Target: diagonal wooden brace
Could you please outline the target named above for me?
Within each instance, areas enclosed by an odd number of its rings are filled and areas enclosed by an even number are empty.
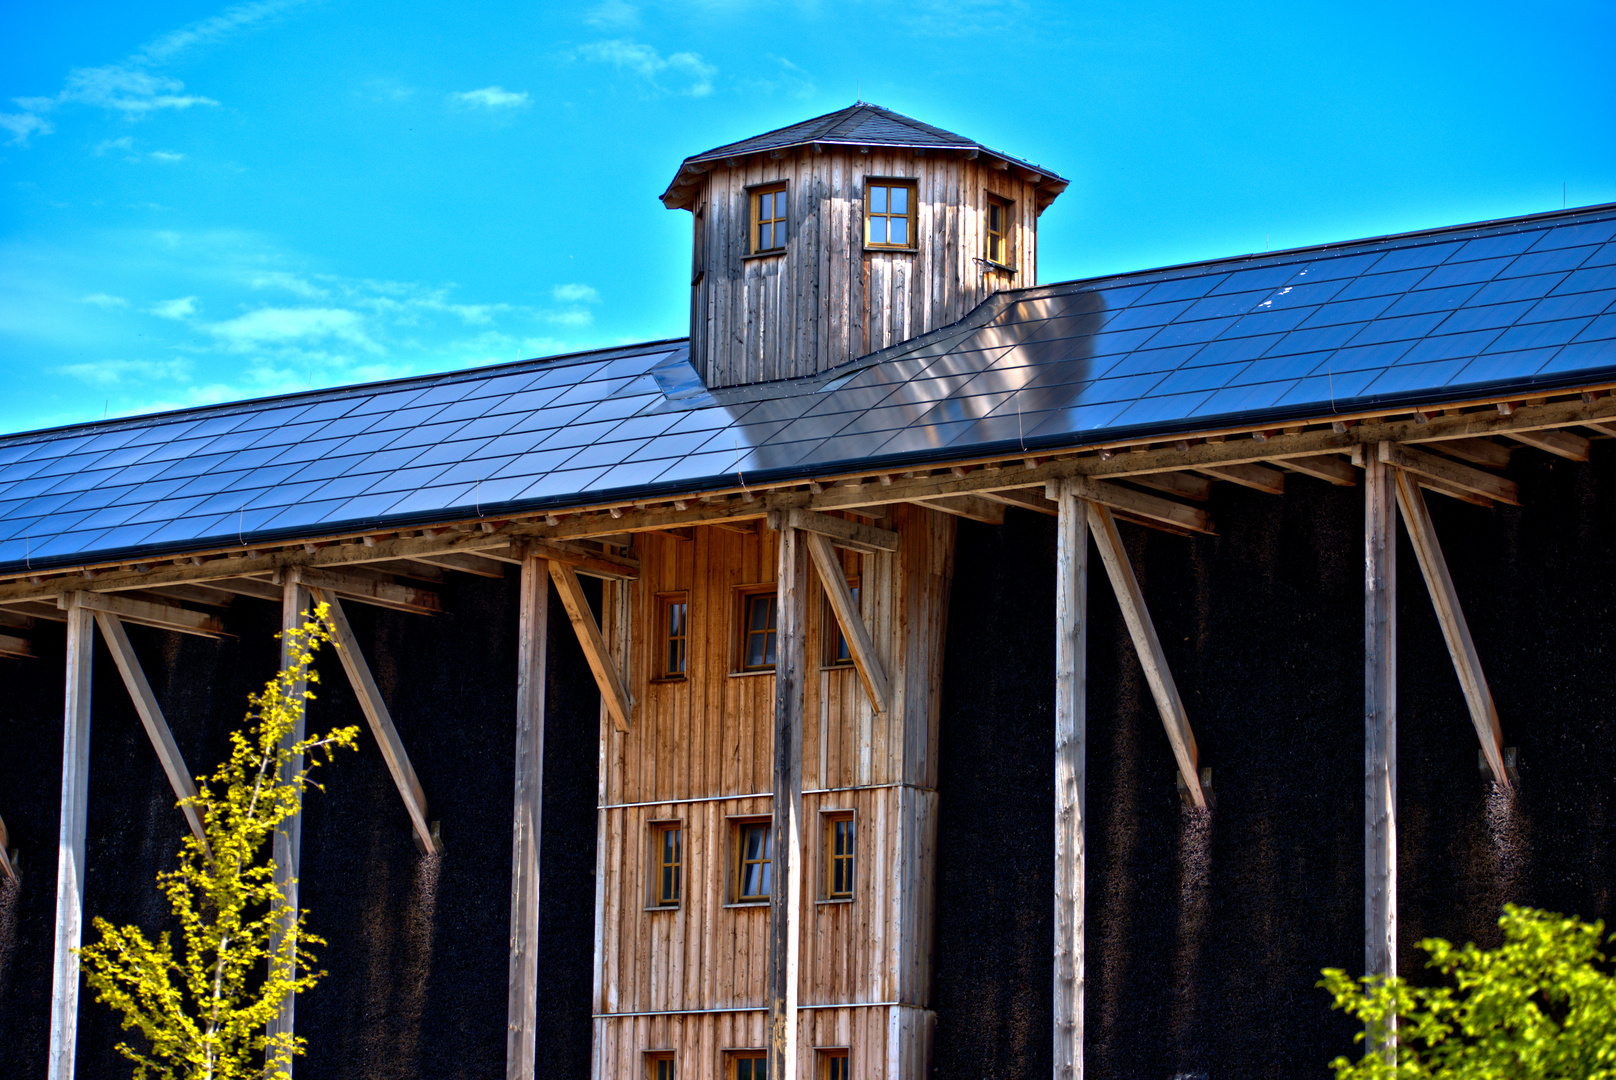
[[[616,730],[627,733],[633,706],[633,702],[610,655],[597,622],[589,606],[576,573],[570,565],[552,561],[548,563],[550,575],[579,640]]]
[[[804,531],[802,535],[805,539],[828,600],[847,642],[854,664],[862,679],[873,706],[878,713],[884,714],[890,709],[890,681],[875,651],[874,645],[830,541],[822,534]]]

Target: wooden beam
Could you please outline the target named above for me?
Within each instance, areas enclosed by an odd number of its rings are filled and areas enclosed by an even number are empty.
[[[1282,467],[1340,486],[1349,487],[1357,485],[1357,470],[1350,462],[1336,455],[1325,455],[1317,457],[1282,459],[1280,463]]]
[[[878,714],[886,714],[891,708],[890,683],[847,581],[840,562],[828,538],[820,533],[804,531],[802,535],[849,650],[853,662],[860,675],[873,707]]]
[[[1502,760],[1503,742],[1498,714],[1424,498],[1418,486],[1408,474],[1394,470],[1397,498],[1406,528],[1423,574],[1485,757],[1497,783],[1507,790],[1511,785]]]
[[[211,851],[199,810],[188,802],[198,794],[195,784],[120,620],[117,616],[96,611],[95,619],[171,786],[180,804],[180,808],[193,834],[197,839],[205,856],[211,860]]]
[[[1088,545],[1086,504],[1077,496],[1074,485],[1067,480],[1057,488],[1056,627],[1054,918],[1054,1075],[1057,1080],[1082,1080],[1084,1073],[1086,811],[1086,615]]]
[[[425,614],[435,614],[440,610],[438,594],[433,591],[346,572],[312,568],[298,568],[296,572],[307,587],[319,589],[364,603],[396,610]]]
[[[1514,482],[1431,453],[1395,443],[1382,443],[1377,447],[1378,461],[1497,501],[1519,506],[1518,487]]]
[[[1043,493],[1036,488],[988,492],[982,492],[981,498],[1002,503],[1006,506],[1025,509],[1049,516],[1059,516],[1056,504],[1045,497]]]
[[[1200,782],[1198,749],[1182,702],[1136,577],[1109,510],[1101,504],[1090,501],[1088,505],[1088,523],[1136,649],[1143,673],[1159,711],[1181,775],[1194,806],[1200,810],[1206,808],[1206,798]],[[1083,486],[1073,481],[1070,487],[1074,494]]]
[[[282,589],[268,580],[244,577],[210,579],[209,587],[235,595],[280,602]]]
[[[291,915],[281,928],[280,948],[288,935],[295,939],[299,906],[299,880],[301,833],[301,803],[298,811],[282,821],[273,836],[274,884],[285,899]],[[283,584],[280,666],[285,671],[291,664],[291,655],[287,633],[303,626],[310,608],[309,590],[302,579],[303,570],[295,568],[287,571]],[[306,730],[306,680],[298,679],[289,687],[289,696],[295,703],[295,722],[281,742],[284,748],[303,740]],[[276,1016],[268,1023],[266,1035],[295,1034],[295,995],[288,995]],[[282,784],[291,784],[304,767],[301,754],[289,757],[280,769],[279,778]],[[289,1061],[286,1067],[289,1076],[293,1066]],[[291,969],[284,973],[291,978]]]
[[[1581,426],[1598,434],[1611,437],[1616,437],[1616,424],[1608,423],[1588,423]]]
[[[1212,478],[1229,482],[1268,494],[1282,494],[1284,490],[1284,473],[1269,467],[1257,464],[1238,464],[1233,464],[1204,468],[1199,471]]]
[[[977,495],[955,495],[913,500],[915,504],[964,518],[989,524],[1002,524],[1005,514],[1005,506],[1001,503],[989,500]]]
[[[549,562],[549,573],[571,622],[616,729],[621,732],[628,732],[634,703],[612,660],[596,620],[590,608],[574,569],[566,564]]]
[[[1159,521],[1176,528],[1208,533],[1212,531],[1210,517],[1204,510],[1178,503],[1113,483],[1092,480],[1086,477],[1074,476],[1068,478],[1080,498],[1103,505],[1131,516]],[[1050,481],[1046,486],[1046,497],[1057,498],[1059,485]]]
[[[214,616],[189,609],[121,596],[87,592],[77,592],[57,597],[58,608],[68,611],[70,602],[90,611],[111,614],[129,622],[215,639],[227,636],[221,622]]]
[[[34,616],[5,608],[0,608],[0,627],[19,629],[31,629],[35,624]]]
[[[31,658],[33,655],[30,644],[28,639],[4,634],[0,634],[0,656],[6,656],[16,658]]]
[[[774,753],[771,843],[772,847],[767,998],[769,1009],[769,1076],[790,1078],[798,1075],[798,1025],[797,1020],[803,860],[802,831],[802,737],[805,718],[808,548],[801,530],[789,527],[780,531],[778,542],[776,666],[775,670]]]
[[[20,885],[20,876],[3,819],[0,819],[0,872],[15,886]]]
[[[409,561],[442,569],[454,570],[490,579],[502,579],[505,575],[505,562],[485,557],[481,554],[450,552],[448,553],[419,556]]]
[[[1393,471],[1384,452],[1365,455],[1365,571],[1364,611],[1365,759],[1364,774],[1365,796],[1364,844],[1365,858],[1365,937],[1364,970],[1367,975],[1388,977],[1396,974],[1396,551]]]
[[[1454,439],[1431,445],[1433,448],[1464,461],[1490,468],[1501,469],[1508,467],[1511,457],[1511,449],[1484,438]]]
[[[537,994],[540,900],[540,845],[541,841],[549,583],[547,562],[529,549],[524,553],[519,585],[517,701],[509,959],[506,1079],[534,1080],[537,1073]]]
[[[827,537],[835,546],[867,553],[898,551],[900,538],[896,532],[799,508],[771,511],[768,517],[768,526],[772,529],[796,528]]]
[[[1543,431],[1526,431],[1510,433],[1509,437],[1516,441],[1572,461],[1584,462],[1589,460],[1591,444],[1588,439],[1570,432],[1559,430],[1547,430]]]
[[[67,614],[57,607],[54,598],[49,604],[42,602],[21,602],[9,604],[3,609],[38,620],[63,623],[67,621]]]
[[[1130,478],[1134,483],[1180,497],[1204,502],[1210,498],[1212,483],[1210,478],[1183,472],[1164,472],[1160,473],[1146,473]]]
[[[1420,477],[1408,474],[1416,480],[1418,486],[1425,490],[1474,505],[1490,508],[1496,504],[1489,498],[1430,477]]]
[[[174,584],[160,587],[146,594],[161,601],[184,601],[212,607],[229,608],[237,597],[233,591],[205,585]]]
[[[94,631],[92,610],[73,599],[67,608],[66,677],[54,936],[50,1035],[47,1071],[48,1080],[72,1080],[75,1068],[78,1003],[81,980],[78,949],[82,941],[92,672]]]
[[[312,589],[314,602],[327,604],[326,620],[343,667],[399,792],[415,833],[418,846],[425,854],[436,854],[439,850],[427,818],[427,804],[424,792],[383,699],[337,596],[322,589]]]
[[[612,554],[596,550],[586,550],[581,544],[533,540],[528,542],[536,554],[548,560],[573,566],[578,572],[610,580],[637,580],[640,572],[638,560],[627,556]]]

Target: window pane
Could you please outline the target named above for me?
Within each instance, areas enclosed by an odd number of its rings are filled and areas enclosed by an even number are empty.
[[[893,186],[891,190],[891,206],[893,214],[908,214],[908,188],[904,186]]]
[[[887,233],[886,226],[888,219],[883,217],[870,217],[869,222],[869,242],[873,244],[882,244],[887,242]]]
[[[898,217],[890,218],[891,230],[890,243],[898,245],[908,245],[908,218]]]
[[[760,195],[760,220],[771,220],[775,217],[774,210],[774,204],[775,196],[773,192],[765,192]]]
[[[764,224],[760,226],[760,239],[759,250],[768,250],[774,247],[773,232],[773,228],[772,224]]]
[[[749,616],[748,621],[750,631],[754,633],[766,630],[769,622],[768,597],[764,596],[750,597],[749,604]]]
[[[870,207],[872,212],[884,214],[887,210],[887,203],[888,187],[876,185],[870,188]]]

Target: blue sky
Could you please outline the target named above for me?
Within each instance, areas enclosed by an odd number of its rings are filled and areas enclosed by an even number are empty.
[[[1039,224],[1043,282],[1554,209],[1616,198],[1616,4],[1243,4],[1003,0],[804,2],[606,0],[569,5],[273,0],[229,6],[199,2],[27,4],[0,6],[0,431],[12,431],[686,334],[689,219],[656,201],[684,155],[849,105],[857,95],[1047,166],[1073,182]]]

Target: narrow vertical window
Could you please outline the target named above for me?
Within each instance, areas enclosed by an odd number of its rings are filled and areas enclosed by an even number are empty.
[[[696,209],[694,216],[694,229],[691,286],[699,284],[704,277],[706,245],[707,241],[705,230],[705,204]]]
[[[768,822],[747,822],[739,825],[736,836],[737,848],[735,901],[744,903],[765,900],[771,895],[772,825]]]
[[[656,907],[678,907],[681,901],[683,850],[683,835],[682,822],[660,822],[652,824],[651,837],[651,880],[653,884],[651,904]]]
[[[819,1051],[820,1066],[819,1071],[819,1080],[849,1080],[848,1064],[849,1060],[847,1049],[829,1049]]]
[[[987,195],[986,240],[985,258],[990,262],[1000,266],[1010,267],[1012,258],[1011,203],[997,196]]]
[[[731,1051],[730,1080],[767,1080],[767,1053],[762,1050]]]
[[[685,678],[687,673],[688,617],[688,593],[670,593],[658,595],[658,637],[660,641],[657,677],[666,680],[680,680]]]
[[[822,617],[824,649],[823,666],[844,666],[853,663],[845,633],[828,600],[824,604]],[[855,579],[848,582],[855,606],[859,603],[860,593],[859,582]]]
[[[647,1080],[676,1080],[674,1054],[669,1051],[650,1052],[645,1055]]]
[[[743,594],[741,608],[740,670],[753,671],[773,668],[776,662],[777,596],[774,591]]]
[[[850,811],[824,817],[826,865],[825,895],[829,899],[851,899],[854,893],[855,871],[855,819]]]
[[[763,188],[755,189],[751,192],[751,253],[756,254],[784,250],[787,238],[787,189],[784,183]]]
[[[872,179],[866,182],[866,246],[874,248],[898,248],[912,250],[915,246],[915,224],[916,212],[915,185],[913,181]]]

